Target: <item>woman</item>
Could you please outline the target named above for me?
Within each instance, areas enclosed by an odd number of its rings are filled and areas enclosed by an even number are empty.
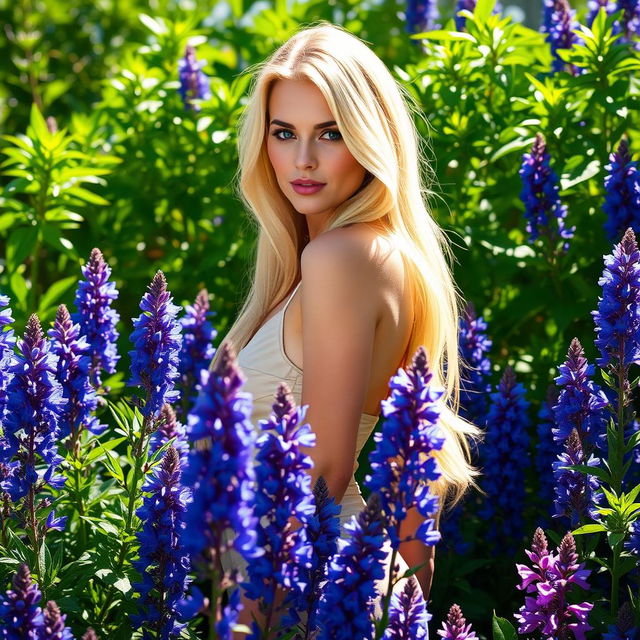
[[[459,384],[457,333],[459,300],[445,255],[451,253],[443,233],[430,216],[423,199],[417,134],[403,88],[398,85],[380,59],[360,40],[339,27],[325,23],[300,30],[259,67],[239,130],[240,196],[258,225],[257,253],[251,288],[239,315],[225,338],[238,351],[238,362],[247,379],[243,390],[254,394],[253,424],[269,415],[278,381],[286,381],[297,404],[308,404],[307,419],[316,435],[316,447],[305,451],[313,459],[312,484],[323,474],[331,494],[342,506],[341,525],[365,506],[353,474],[358,454],[374,428],[392,376],[409,363],[418,346],[425,346],[434,383],[445,388],[441,424],[447,438],[438,456],[443,477],[432,490],[455,503],[474,482],[477,471],[468,464],[469,448],[467,437],[478,438],[481,431],[456,415]],[[416,575],[427,598],[433,570],[433,548],[412,541],[400,547],[401,569],[428,562]],[[400,535],[413,534],[423,519],[411,512]],[[256,604],[244,598],[240,621],[249,624]],[[222,560],[225,570],[240,563],[232,551]]]

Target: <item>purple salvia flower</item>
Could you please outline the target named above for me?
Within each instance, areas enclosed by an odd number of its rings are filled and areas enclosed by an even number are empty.
[[[634,40],[640,35],[640,3],[636,0],[618,0],[618,10],[623,10],[622,19],[622,23],[618,30],[623,34],[619,40],[619,44],[630,44],[632,49],[640,50],[640,43]]]
[[[192,45],[187,45],[185,51],[185,56],[178,61],[178,65],[180,85],[178,91],[185,105],[186,109],[191,110],[200,111],[200,106],[192,102],[193,99],[204,100],[208,100],[212,96],[209,86],[209,80],[202,70],[205,62],[196,60],[195,49]]]
[[[516,587],[536,596],[525,596],[525,604],[514,616],[519,624],[518,633],[528,635],[539,629],[544,637],[568,638],[571,631],[576,640],[585,640],[585,632],[592,628],[587,621],[588,612],[593,608],[593,604],[585,602],[573,605],[567,605],[567,596],[572,584],[584,589],[590,589],[586,579],[592,571],[583,569],[584,563],[578,564],[575,549],[575,542],[571,533],[567,533],[562,540],[556,555],[548,551],[546,538],[542,529],[537,528],[531,550],[524,550],[532,562],[533,568],[520,564],[515,564],[523,582]]]
[[[258,545],[264,549],[265,554],[251,562],[247,569],[248,580],[243,584],[247,598],[255,600],[262,599],[261,606],[267,615],[266,624],[270,625],[274,599],[278,585],[290,589],[300,589],[304,594],[308,586],[302,579],[312,564],[312,547],[306,527],[316,510],[310,485],[311,477],[306,471],[312,467],[312,459],[302,451],[302,447],[315,446],[315,436],[309,424],[304,422],[307,406],[296,407],[288,386],[282,381],[277,388],[271,414],[268,419],[259,421],[263,430],[256,440],[256,516],[261,519],[257,527]],[[304,526],[294,531],[290,521],[292,515]]]
[[[595,343],[602,357],[596,359],[596,363],[603,368],[610,364],[615,367],[626,366],[632,363],[640,363],[640,255],[633,230],[628,228],[620,243],[615,245],[612,254],[604,256],[605,268],[598,283],[602,288],[602,297],[598,297],[598,309],[591,312],[595,323],[596,338]]]
[[[441,536],[440,546],[444,546],[445,551],[451,550],[455,555],[462,556],[468,553],[471,549],[471,545],[464,537],[462,533],[464,517],[464,502],[460,501],[452,510],[445,513],[441,517],[439,529]]]
[[[433,616],[427,612],[426,603],[415,578],[412,576],[406,580],[403,590],[400,594],[394,592],[391,597],[389,612],[389,620],[387,628],[383,636],[384,640],[424,640],[428,638],[428,622]]]
[[[131,359],[131,378],[128,383],[129,386],[141,385],[146,392],[146,400],[141,410],[142,415],[155,417],[164,403],[172,403],[179,399],[179,391],[174,389],[175,382],[178,377],[179,354],[182,344],[181,328],[176,316],[181,307],[172,304],[172,297],[167,288],[166,280],[162,271],[158,270],[149,286],[140,303],[141,315],[133,320],[134,329],[129,339],[136,348],[129,352]]]
[[[589,518],[598,521],[600,517],[597,508],[603,498],[600,490],[600,480],[594,475],[586,475],[581,471],[562,468],[570,465],[585,464],[591,467],[597,467],[600,463],[600,459],[593,456],[585,457],[577,430],[574,428],[565,442],[565,452],[559,455],[557,459],[553,464],[553,474],[556,484],[555,512],[554,517],[565,517],[569,519],[572,528],[582,524]]]
[[[12,587],[4,597],[0,597],[0,629],[3,633],[2,637],[8,640],[38,640],[44,621],[41,609],[37,604],[41,598],[41,594],[37,584],[33,582],[28,566],[24,563],[17,569],[12,581]]]
[[[132,563],[142,576],[143,581],[133,585],[140,595],[138,600],[139,614],[130,616],[135,628],[144,627],[145,631],[152,630],[163,640],[178,636],[186,625],[178,622],[178,603],[184,596],[188,582],[189,558],[184,547],[185,530],[184,513],[190,499],[189,490],[180,483],[180,459],[176,449],[169,446],[161,462],[142,490],[149,493],[136,513],[143,523],[141,531],[136,534],[140,544],[138,560]]]
[[[545,18],[549,19],[545,24],[544,31],[547,35],[546,40],[550,45],[553,57],[552,66],[552,72],[559,72],[566,69],[567,63],[559,57],[557,53],[558,49],[570,49],[575,45],[583,44],[582,38],[573,32],[579,26],[575,18],[576,11],[570,8],[568,0],[544,0],[545,4],[551,4],[550,10],[544,12]],[[569,71],[575,76],[580,75],[586,71],[573,65],[569,65]]]
[[[482,452],[484,472],[484,482],[483,487],[488,495],[477,515],[489,522],[488,539],[501,544],[510,552],[515,552],[515,545],[522,535],[523,525],[521,513],[525,495],[524,470],[528,465],[529,449],[529,436],[527,432],[529,421],[527,411],[529,404],[525,398],[525,390],[521,383],[517,382],[512,368],[508,366],[505,370],[496,392],[491,394],[492,402],[488,413],[486,435]]]
[[[337,543],[340,533],[340,525],[339,514],[341,510],[341,505],[335,503],[335,499],[329,496],[327,485],[323,477],[319,476],[313,489],[315,509],[315,513],[306,524],[307,536],[313,550],[311,557],[311,567],[301,569],[301,580],[309,586],[302,592],[298,590],[288,590],[284,604],[286,613],[281,620],[281,625],[285,628],[292,627],[303,622],[298,612],[306,612],[306,624],[309,631],[313,632],[317,625],[317,612],[318,604],[324,592],[327,565],[329,560],[337,550]]]
[[[58,308],[53,328],[48,331],[51,342],[51,352],[58,356],[56,378],[61,384],[64,396],[67,400],[66,406],[58,421],[59,431],[58,438],[62,439],[71,434],[76,438],[84,425],[92,432],[98,434],[106,430],[106,425],[101,425],[93,414],[98,402],[96,392],[90,382],[90,358],[87,354],[88,346],[85,336],[80,336],[80,324],[73,324],[66,306],[62,304]]]
[[[471,628],[471,623],[467,624],[461,609],[458,604],[453,604],[450,609],[447,616],[447,620],[442,623],[442,629],[437,630],[437,634],[441,636],[444,640],[478,640],[476,634]]]
[[[209,311],[209,304],[208,293],[206,289],[202,289],[198,294],[193,305],[186,305],[185,316],[180,320],[183,336],[183,341],[180,353],[180,363],[179,367],[181,384],[183,391],[183,404],[195,399],[196,395],[193,388],[198,380],[200,370],[208,367],[215,353],[215,350],[212,343],[217,333],[207,318],[214,314]],[[187,411],[185,406],[185,415]]]
[[[604,166],[608,173],[604,179],[605,199],[602,209],[607,216],[604,227],[611,241],[615,241],[623,231],[630,227],[636,232],[640,231],[640,174],[637,169],[637,161],[632,161],[627,138],[622,138],[616,151],[609,155],[610,163]]]
[[[625,601],[619,608],[616,624],[608,626],[608,632],[603,634],[602,640],[637,640],[638,636],[638,627],[634,626],[634,613],[629,601]]]
[[[401,541],[399,534],[400,525],[405,518],[409,509],[415,507],[425,519],[416,532],[415,538],[427,545],[433,545],[440,541],[440,532],[434,528],[434,521],[430,516],[437,511],[439,498],[430,492],[428,483],[436,481],[441,475],[434,451],[442,449],[445,439],[443,432],[438,424],[440,409],[438,402],[444,391],[431,385],[432,374],[428,369],[426,352],[423,347],[419,347],[407,369],[400,368],[389,384],[391,395],[381,403],[384,420],[381,431],[373,435],[376,447],[370,455],[371,473],[365,477],[365,484],[370,491],[379,493],[386,526],[393,549],[398,549]]]
[[[519,171],[523,186],[520,197],[525,207],[524,215],[527,220],[526,230],[529,234],[529,243],[534,243],[537,238],[543,236],[550,246],[550,251],[555,252],[558,241],[563,240],[562,250],[566,252],[569,246],[568,240],[574,236],[575,227],[569,228],[565,226],[567,207],[561,203],[558,193],[559,189],[557,176],[550,165],[550,155],[546,150],[546,144],[542,135],[538,131],[530,153],[524,153],[521,167]],[[551,216],[555,219],[556,226],[552,227],[550,223]]]
[[[211,552],[218,557],[225,547],[223,532],[227,529],[234,531],[233,548],[249,563],[262,552],[256,545],[256,531],[257,519],[254,514],[255,490],[255,474],[253,462],[254,430],[250,422],[251,408],[251,394],[240,391],[244,378],[238,367],[232,348],[224,341],[220,348],[222,352],[214,370],[201,370],[201,389],[196,403],[188,417],[187,432],[189,439],[196,444],[189,452],[188,464],[183,475],[183,484],[193,489],[193,501],[189,506],[185,515],[189,535],[185,542],[192,556],[203,556],[207,564],[216,559],[207,557]]]
[[[583,348],[578,339],[574,338],[570,345],[565,363],[558,367],[559,375],[554,379],[557,385],[562,388],[557,403],[553,408],[556,426],[553,430],[554,439],[557,445],[562,445],[566,440],[573,429],[577,430],[583,448],[587,455],[595,448],[606,450],[606,415],[605,410],[609,402],[606,396],[599,386],[591,380],[595,366],[588,364]]]
[[[6,411],[7,401],[7,389],[13,376],[10,370],[14,358],[13,354],[16,341],[13,329],[5,330],[3,329],[13,322],[12,311],[8,308],[9,302],[9,297],[5,295],[0,294],[0,426],[4,419]]]
[[[216,623],[215,628],[218,640],[233,640],[234,636],[233,631],[233,626],[237,623],[239,612],[243,607],[240,602],[240,588],[234,588],[229,597],[228,604],[223,608],[221,618]]]
[[[550,385],[547,390],[546,398],[541,405],[538,416],[535,464],[540,487],[538,493],[541,503],[545,505],[552,505],[555,492],[555,484],[552,472],[552,464],[557,458],[559,448],[554,439],[552,430],[555,426],[554,415],[552,407],[557,404],[559,392],[556,386]]]
[[[618,11],[617,0],[587,0],[588,13],[585,22],[587,27],[592,28],[593,23],[600,9],[604,6],[607,16],[608,16]],[[613,35],[620,33],[620,27],[617,20],[614,25]]]
[[[101,372],[114,373],[116,369],[116,364],[120,357],[117,353],[117,340],[120,334],[115,330],[120,315],[110,305],[118,296],[118,291],[115,287],[115,283],[110,281],[111,269],[104,259],[100,249],[94,248],[86,265],[80,268],[85,279],[79,282],[75,300],[77,312],[71,315],[72,321],[80,325],[81,332],[86,338],[89,346],[91,381],[96,388],[101,385]]]
[[[48,601],[43,612],[43,626],[38,636],[38,640],[74,640],[71,629],[65,625],[66,615],[62,615],[58,606],[54,601]]]
[[[442,25],[438,23],[440,17],[437,0],[407,0],[405,15],[406,15],[405,29],[409,34],[420,33],[432,30],[441,29]]]
[[[94,629],[91,627],[89,627],[84,635],[83,635],[81,640],[99,640],[99,638],[96,633]]]
[[[460,317],[459,332],[459,344],[460,354],[464,362],[470,369],[469,373],[461,383],[460,403],[461,415],[477,425],[484,425],[488,406],[488,400],[491,387],[489,380],[491,373],[491,364],[487,354],[493,344],[486,334],[487,325],[483,318],[477,315],[473,304],[469,303]]]
[[[8,492],[13,503],[28,494],[31,488],[36,489],[35,485],[39,477],[54,488],[61,488],[67,478],[54,475],[57,466],[63,459],[57,452],[58,426],[57,421],[66,404],[60,383],[56,380],[57,356],[50,352],[50,344],[45,340],[38,317],[33,313],[28,320],[23,339],[18,341],[19,353],[10,369],[13,377],[8,388],[7,414],[4,424],[4,435],[7,444],[0,450],[0,459],[11,471],[0,488]],[[36,471],[37,454],[48,464],[44,473]],[[18,463],[10,461],[13,456],[18,456]]]
[[[475,10],[476,4],[476,0],[456,0],[456,3],[454,11],[454,18],[457,31],[465,31],[466,18],[458,15],[458,12],[465,9],[473,13]],[[500,0],[496,0],[492,13],[493,14],[500,14],[503,10]]]
[[[189,447],[186,432],[186,427],[181,422],[177,420],[175,412],[169,403],[165,403],[161,408],[158,421],[159,423],[157,430],[153,432],[150,439],[149,448],[150,453],[153,453],[162,446],[174,438],[175,439],[172,445],[178,451],[180,458],[180,467],[183,474],[186,467],[188,459]]]
[[[384,564],[386,555],[383,548],[384,538],[383,518],[379,493],[371,493],[365,508],[343,526],[350,536],[329,562],[325,592],[320,602],[318,618],[324,622],[317,640],[351,640],[358,638],[369,640],[373,637],[374,628],[373,619],[375,608],[375,600],[379,597],[376,582],[383,579],[385,574]]]

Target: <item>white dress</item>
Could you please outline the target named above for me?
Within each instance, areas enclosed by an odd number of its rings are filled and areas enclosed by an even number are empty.
[[[262,325],[247,344],[237,355],[237,361],[246,379],[241,391],[252,393],[253,399],[252,422],[257,429],[259,420],[267,419],[272,410],[278,383],[282,381],[288,384],[297,407],[301,402],[303,370],[289,359],[284,348],[284,314],[300,284],[299,282],[280,310]],[[344,529],[344,524],[363,509],[366,504],[354,475],[358,467],[357,458],[374,429],[379,417],[362,412],[357,435],[356,447],[352,477],[347,489],[340,503],[341,509],[339,516],[341,530],[340,537],[346,539],[349,534]],[[235,550],[231,549],[221,557],[222,568],[226,571],[235,568],[241,569],[246,577],[246,562]],[[385,578],[377,584],[379,593],[384,594],[388,584],[390,561],[390,544],[388,539],[384,547],[388,553],[385,568]],[[400,576],[409,568],[398,552],[395,562],[400,565]],[[376,617],[382,616],[381,597],[376,600]],[[406,581],[401,579],[394,587],[394,592],[400,592]],[[227,542],[232,532],[228,529],[225,536]]]

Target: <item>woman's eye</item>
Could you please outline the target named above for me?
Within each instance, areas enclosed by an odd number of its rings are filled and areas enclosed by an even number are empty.
[[[274,131],[272,135],[277,139],[282,140],[288,140],[292,138],[282,136],[279,134],[292,134],[291,130],[285,129],[279,129]],[[328,134],[334,134],[338,137],[332,138],[327,138],[332,141],[337,141],[342,139],[341,133],[336,130],[327,130],[321,135]]]

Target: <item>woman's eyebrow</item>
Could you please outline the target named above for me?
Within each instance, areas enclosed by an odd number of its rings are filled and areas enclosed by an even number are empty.
[[[272,125],[277,125],[287,127],[293,129],[295,129],[294,125],[285,122],[274,118],[271,122]],[[313,129],[318,129],[338,124],[333,120],[329,121],[315,125]]]

